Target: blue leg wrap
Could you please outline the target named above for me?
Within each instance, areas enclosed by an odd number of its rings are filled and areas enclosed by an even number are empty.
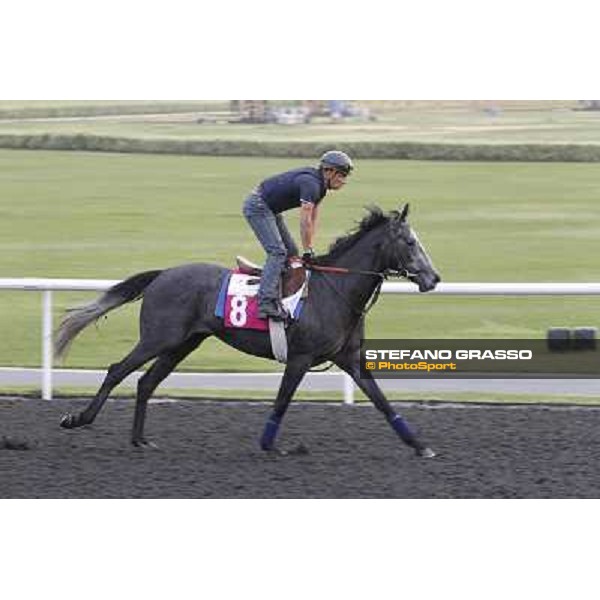
[[[276,417],[273,414],[268,420],[266,424],[260,441],[260,445],[263,450],[271,450],[273,446],[277,434],[281,419]]]
[[[390,418],[389,422],[393,428],[404,442],[411,445],[417,440],[415,435],[406,422],[400,415],[396,414]]]

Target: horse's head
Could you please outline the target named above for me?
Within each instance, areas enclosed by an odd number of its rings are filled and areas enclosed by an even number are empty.
[[[420,293],[433,290],[441,278],[433,266],[431,260],[407,220],[409,205],[405,204],[401,211],[392,211],[389,218],[386,238],[382,244],[383,258],[385,263],[384,267],[399,271],[412,282],[418,285]]]

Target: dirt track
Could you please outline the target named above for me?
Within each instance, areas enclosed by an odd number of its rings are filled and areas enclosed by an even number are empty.
[[[280,446],[293,448],[302,442],[310,452],[305,455],[278,457],[265,456],[256,443],[270,407],[260,404],[189,401],[150,404],[146,434],[161,447],[157,450],[136,450],[128,442],[133,412],[133,401],[109,401],[91,429],[69,431],[58,428],[59,417],[67,410],[80,410],[85,405],[80,400],[54,401],[0,399],[0,498],[106,498],[281,498],[595,498],[600,497],[600,409],[476,407],[421,407],[396,405],[440,455],[432,460],[419,459],[404,447],[381,416],[371,407],[297,403],[291,407],[281,430]]]

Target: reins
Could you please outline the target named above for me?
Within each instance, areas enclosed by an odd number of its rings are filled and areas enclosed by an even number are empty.
[[[369,275],[381,277],[384,279],[391,277],[395,277],[408,278],[415,275],[406,269],[399,270],[395,269],[386,269],[383,271],[376,271],[352,269],[341,267],[337,267],[303,262],[306,269],[323,272],[337,274],[352,274]]]
[[[358,274],[367,275],[382,276],[383,274],[377,271],[359,270],[355,270],[342,267],[338,267],[315,264],[316,263],[308,263],[304,263],[305,268],[316,271],[328,273],[341,274]]]
[[[323,278],[335,293],[340,297],[356,316],[363,317],[371,310],[379,298],[384,281],[391,277],[396,277],[407,278],[412,275],[405,269],[401,270],[387,269],[383,271],[376,271],[353,269],[323,265],[311,263],[304,263],[305,268],[318,272],[335,274],[340,275],[352,274],[379,277],[380,279],[364,307],[361,311],[353,306],[346,298],[346,297],[337,290],[326,277]]]

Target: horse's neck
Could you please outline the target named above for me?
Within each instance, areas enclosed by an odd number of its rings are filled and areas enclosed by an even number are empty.
[[[327,264],[357,270],[380,270],[381,268],[379,252],[377,250],[377,243],[382,234],[381,230],[377,228],[365,234],[363,239],[359,240],[350,248],[333,259],[327,262]]]
[[[373,247],[360,249],[355,247],[337,258],[329,264],[354,270],[364,270],[371,271],[380,270],[380,266],[377,254]]]
[[[327,263],[333,266],[342,267],[355,271],[381,272],[380,258],[375,246],[380,232],[372,231],[367,236],[363,243],[358,242],[346,252]],[[341,291],[352,305],[361,310],[370,299],[381,279],[375,275],[352,274],[340,275],[337,282]]]

